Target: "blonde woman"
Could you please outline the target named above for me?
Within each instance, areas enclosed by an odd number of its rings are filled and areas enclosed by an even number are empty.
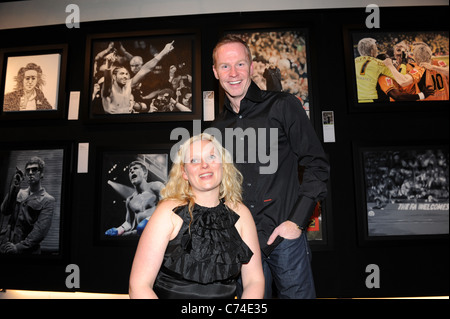
[[[241,191],[242,176],[232,163],[230,155],[212,136],[204,133],[193,137],[181,146],[170,172],[169,180],[161,193],[163,198],[148,223],[140,239],[131,271],[129,293],[131,298],[235,298],[236,278],[242,275],[243,291],[242,298],[262,298],[264,293],[264,278],[262,269],[260,251],[255,224],[249,210],[242,204]]]

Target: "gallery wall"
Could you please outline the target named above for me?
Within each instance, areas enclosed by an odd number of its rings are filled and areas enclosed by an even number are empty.
[[[62,105],[65,111],[61,118],[29,117],[2,118],[0,124],[0,145],[2,149],[35,147],[42,148],[63,144],[70,155],[63,172],[64,194],[61,210],[61,243],[59,255],[41,258],[0,256],[0,288],[67,291],[66,280],[69,274],[66,270],[67,265],[74,264],[80,268],[80,288],[71,289],[86,292],[127,293],[129,275],[137,241],[108,241],[99,236],[99,209],[101,196],[102,156],[104,151],[167,149],[176,142],[169,138],[175,128],[184,128],[190,132],[195,128],[192,119],[177,118],[160,120],[149,118],[139,121],[122,118],[118,121],[92,118],[87,84],[90,80],[87,54],[92,37],[100,34],[114,36],[130,33],[170,34],[195,30],[198,46],[197,78],[199,87],[195,107],[202,107],[202,91],[214,91],[215,113],[219,112],[222,93],[211,69],[212,62],[211,53],[216,42],[225,31],[286,28],[306,30],[309,50],[308,68],[311,100],[310,111],[311,121],[319,137],[324,141],[321,111],[333,111],[335,142],[324,142],[323,146],[330,160],[331,170],[328,196],[323,206],[325,228],[324,241],[312,243],[313,253],[313,268],[318,297],[366,297],[448,295],[448,237],[420,236],[371,242],[364,240],[363,214],[357,149],[359,145],[448,145],[449,113],[449,101],[419,105],[415,102],[398,104],[390,110],[387,106],[363,108],[355,103],[348,59],[349,52],[348,31],[367,29],[365,8],[301,10],[202,14],[83,22],[81,28],[67,28],[65,24],[0,30],[1,49],[8,53],[17,48],[62,45],[66,46],[67,58]],[[448,6],[434,7],[397,7],[381,8],[380,31],[445,30],[449,11]],[[380,288],[368,288],[366,266],[374,264],[380,268]],[[70,92],[80,92],[79,119],[68,120]],[[87,172],[79,173],[78,166],[80,143],[89,143]],[[202,120],[202,128],[209,128],[210,122]]]

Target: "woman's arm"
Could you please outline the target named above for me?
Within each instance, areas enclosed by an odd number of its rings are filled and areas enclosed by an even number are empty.
[[[153,289],[153,285],[161,266],[166,248],[173,235],[175,228],[172,209],[177,205],[172,201],[163,201],[157,207],[154,213],[148,222],[140,238],[132,266],[129,283],[129,296],[133,299],[150,298],[154,299],[158,298]]]
[[[259,299],[264,297],[265,281],[262,267],[260,246],[259,244],[256,227],[252,215],[246,206],[241,203],[235,211],[241,217],[235,225],[243,240],[252,251],[253,255],[249,263],[242,265],[241,273],[243,286],[243,290],[242,299]]]

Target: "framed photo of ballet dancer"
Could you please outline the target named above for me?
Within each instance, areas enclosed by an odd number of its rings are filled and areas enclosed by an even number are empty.
[[[68,211],[69,204],[65,195],[69,193],[71,183],[70,178],[71,148],[70,143],[33,143],[0,144],[0,194],[1,198],[0,217],[0,259],[12,257],[22,259],[56,260],[63,256],[64,248],[68,238],[63,226],[69,215]]]
[[[300,101],[309,117],[311,117],[312,105],[311,77],[310,70],[310,60],[308,32],[307,28],[297,28],[274,26],[260,25],[254,27],[242,26],[238,26],[232,30],[228,29],[222,33],[237,35],[243,39],[248,45],[253,56],[253,74],[252,79],[262,90],[277,91],[282,91],[294,94]]]
[[[153,213],[160,198],[160,192],[167,181],[170,162],[169,148],[162,146],[145,147],[133,149],[99,149],[98,159],[100,172],[97,183],[99,194],[97,224],[97,239],[103,243],[114,242],[133,242],[137,240],[144,229],[147,222]]]
[[[448,108],[449,96],[449,31],[440,29],[426,31],[418,29],[412,31],[388,30],[379,31],[365,28],[358,29],[344,28],[345,53],[350,110],[355,112],[366,111],[415,111],[442,108]]]
[[[0,49],[0,73],[1,77],[0,102],[0,119],[10,120],[33,119],[63,119],[66,113],[65,100],[65,83],[67,60],[67,45],[64,44],[60,45],[53,45],[34,47],[27,47],[11,49]]]
[[[355,185],[357,185],[359,236],[363,243],[385,241],[418,239],[422,240],[431,239],[448,239],[449,229],[449,189],[448,185],[449,149],[448,142],[440,144],[435,143],[419,144],[391,145],[370,144],[362,145],[354,144],[355,168]]]
[[[86,88],[88,105],[86,118],[92,122],[139,122],[186,121],[201,118],[202,110],[200,64],[201,47],[199,32],[195,30],[173,30],[169,31],[123,33],[115,34],[99,34],[87,36],[86,67]]]

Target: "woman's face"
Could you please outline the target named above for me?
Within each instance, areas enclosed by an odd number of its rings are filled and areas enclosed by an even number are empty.
[[[37,71],[33,70],[27,70],[24,75],[23,86],[25,91],[30,91],[34,90],[38,80],[38,76]]]
[[[185,156],[184,161],[184,165],[183,178],[189,182],[194,193],[203,192],[207,192],[213,190],[218,190],[222,181],[223,171],[222,160],[219,152],[210,141],[200,140],[191,144],[189,150]]]

